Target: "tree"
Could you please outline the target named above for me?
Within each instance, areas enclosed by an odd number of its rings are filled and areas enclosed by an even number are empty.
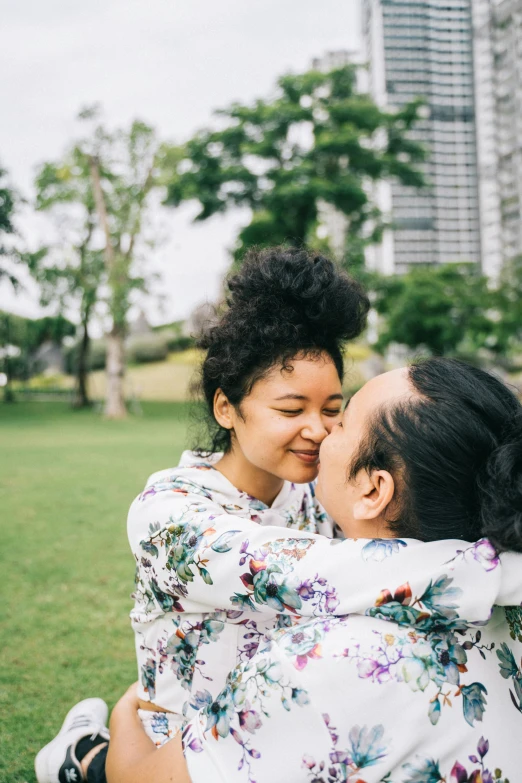
[[[236,103],[218,113],[220,128],[200,131],[182,147],[174,147],[166,152],[163,162],[168,191],[166,203],[175,206],[190,198],[199,201],[201,208],[195,220],[203,220],[232,207],[249,207],[252,212],[251,222],[240,232],[236,253],[239,259],[249,245],[272,245],[278,243],[315,244],[321,204],[328,204],[346,216],[349,235],[377,241],[383,229],[382,217],[369,196],[369,184],[383,178],[395,178],[405,185],[421,187],[424,179],[416,166],[425,157],[422,147],[407,137],[417,118],[420,102],[414,102],[395,112],[383,111],[366,95],[356,93],[356,67],[346,66],[327,73],[311,71],[298,75],[286,75],[279,79],[275,96],[249,105]]]
[[[88,159],[79,147],[75,147],[61,163],[46,162],[41,166],[36,179],[36,207],[40,210],[53,212],[60,225],[59,240],[53,248],[47,247],[32,255],[30,264],[33,274],[41,285],[41,303],[46,306],[53,302],[57,304],[60,311],[78,310],[81,329],[76,370],[76,390],[75,407],[85,407],[90,405],[87,386],[88,358],[90,343],[89,325],[100,295],[100,289],[104,279],[104,267],[102,251],[95,246],[96,215]]]
[[[108,299],[111,327],[107,337],[107,386],[105,414],[109,419],[125,417],[124,384],[125,365],[124,342],[127,331],[127,318],[132,292],[145,287],[145,279],[135,272],[140,249],[139,243],[143,238],[144,222],[151,192],[158,183],[158,160],[161,150],[153,128],[140,121],[134,121],[128,130],[118,130],[111,133],[99,122],[97,111],[87,110],[80,116],[86,120],[94,120],[98,123],[87,138],[79,145],[88,159],[90,179],[98,223],[103,236],[103,256],[109,294]]]
[[[81,396],[80,376],[85,379],[89,320],[101,289],[106,289],[105,303],[111,323],[107,337],[107,384],[105,415],[110,418],[125,417],[124,385],[125,365],[124,342],[127,331],[127,316],[133,292],[145,289],[145,280],[138,270],[147,241],[144,235],[145,221],[151,192],[157,183],[157,164],[160,148],[154,130],[141,121],[134,121],[129,128],[109,132],[101,121],[98,107],[92,107],[81,112],[79,118],[90,125],[85,137],[76,142],[60,162],[43,165],[37,178],[38,204],[39,209],[52,209],[65,204],[81,214],[75,240],[69,243],[69,251],[56,261],[56,251],[50,258],[33,261],[33,265],[44,288],[44,295],[49,296],[54,288],[63,299],[79,297],[83,334],[83,350],[79,378],[79,387]],[[83,388],[83,400],[87,396]]]
[[[493,325],[493,338],[491,347],[498,354],[504,355],[520,352],[522,344],[522,254],[505,262],[501,271],[495,293],[496,316]]]
[[[13,250],[4,244],[5,235],[15,235],[15,229],[13,221],[16,201],[16,196],[14,191],[9,186],[6,180],[7,173],[0,165],[0,282],[7,279],[15,289],[20,285],[19,280],[9,267],[2,263],[2,258],[13,255]]]
[[[392,343],[399,343],[413,349],[424,348],[434,355],[454,355],[466,346],[474,350],[487,345],[493,329],[489,309],[492,301],[487,279],[472,264],[451,264],[413,268],[406,274],[380,278],[374,275],[371,283],[375,308],[382,317],[380,334],[376,347],[381,353]]]

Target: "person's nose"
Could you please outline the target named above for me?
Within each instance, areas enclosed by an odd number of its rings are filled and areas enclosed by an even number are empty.
[[[323,418],[319,413],[309,415],[306,422],[303,427],[301,432],[304,439],[309,440],[315,443],[320,444],[328,434],[328,430],[325,425]]]

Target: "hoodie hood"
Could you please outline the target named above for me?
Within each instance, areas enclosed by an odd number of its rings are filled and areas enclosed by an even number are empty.
[[[263,502],[234,486],[215,466],[224,454],[217,452],[204,457],[190,450],[182,452],[179,466],[154,473],[148,479],[142,496],[171,490],[177,485],[188,493],[195,495],[219,504],[225,513],[243,517],[265,526],[287,526],[290,516],[297,514],[297,510],[303,502],[304,495],[313,493],[309,484],[295,484],[284,480],[282,488],[270,507]]]

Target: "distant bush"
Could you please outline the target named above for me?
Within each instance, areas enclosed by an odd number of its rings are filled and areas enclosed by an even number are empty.
[[[126,346],[126,355],[128,362],[136,364],[164,361],[170,352],[179,353],[195,346],[193,338],[180,335],[169,329],[165,331],[131,337]],[[107,347],[104,338],[91,341],[88,362],[88,371],[103,370],[106,364]],[[69,374],[76,374],[78,361],[78,342],[65,352],[65,371]]]
[[[167,341],[168,351],[171,353],[176,353],[187,350],[189,348],[194,347],[195,343],[193,338],[182,333],[183,322],[179,321],[172,324],[154,328],[154,334],[158,339],[161,337]]]
[[[55,390],[64,388],[64,375],[56,374],[48,375],[42,374],[33,376],[25,385],[25,388],[34,390],[37,389],[44,390],[51,389]]]
[[[129,341],[127,348],[127,357],[130,362],[137,363],[158,362],[166,359],[169,351],[168,339],[161,335],[150,334],[132,338]]]
[[[177,336],[175,337],[170,337],[167,343],[169,352],[177,353],[178,352],[184,351],[194,346],[195,342],[193,338],[188,336]]]
[[[100,370],[105,368],[107,350],[106,343],[104,339],[91,340],[88,357],[87,366],[89,371]],[[76,374],[78,365],[79,345],[80,344],[76,343],[68,349],[65,354],[65,371],[69,374]]]

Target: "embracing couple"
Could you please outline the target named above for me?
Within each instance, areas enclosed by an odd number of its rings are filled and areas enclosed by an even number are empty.
[[[432,359],[381,375],[365,384],[342,411],[343,343],[361,333],[370,303],[358,284],[321,256],[278,248],[251,254],[229,284],[228,308],[203,337],[202,389],[209,413],[209,440],[193,452],[185,452],[178,467],[155,473],[129,510],[128,533],[137,568],[132,618],[140,678],[117,703],[107,732],[107,707],[101,699],[86,699],[71,709],[58,735],[35,758],[38,783],[191,783],[239,781],[246,783],[440,783],[514,783],[520,779],[518,735],[522,725],[522,407],[515,395],[493,375],[454,360]]]

